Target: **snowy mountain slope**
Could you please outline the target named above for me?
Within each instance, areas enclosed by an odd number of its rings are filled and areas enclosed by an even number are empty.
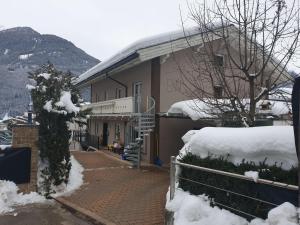
[[[28,82],[28,72],[49,61],[55,65],[59,70],[66,71],[70,70],[74,75],[78,75],[100,62],[99,61],[78,48],[72,43],[62,38],[53,35],[45,34],[41,34],[28,27],[18,27],[0,31],[0,116],[1,119],[6,112],[9,112],[11,116],[22,114],[26,108],[29,102],[29,94],[25,87]]]

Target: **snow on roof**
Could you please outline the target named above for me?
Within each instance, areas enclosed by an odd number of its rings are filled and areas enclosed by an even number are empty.
[[[135,42],[127,47],[106,60],[98,64],[79,76],[78,80],[77,78],[77,83],[79,83],[87,79],[93,75],[100,72],[109,67],[131,55],[135,53],[139,50],[151,47],[157,45],[173,41],[179,39],[184,38],[187,36],[192,36],[200,33],[200,32],[199,28],[195,27],[191,27],[193,28],[186,29],[183,31],[182,29],[180,30],[169,32],[142,39]],[[215,29],[219,28],[219,26],[215,26],[214,30]]]
[[[189,134],[184,136],[186,142],[185,146],[181,149],[180,153],[184,155],[188,152],[200,156],[201,158],[205,158],[210,155],[217,157],[221,156],[228,157],[228,160],[235,164],[239,164],[244,160],[258,164],[266,159],[266,164],[271,166],[277,163],[278,167],[282,164],[283,169],[289,169],[293,166],[297,168],[298,162],[294,140],[293,126],[267,126],[265,127],[237,128],[211,127],[207,127]]]
[[[182,114],[182,115],[190,117],[194,121],[205,118],[212,118],[217,117],[215,116],[221,112],[219,110],[204,102],[198,99],[193,99],[195,100],[188,100],[177,102],[171,105],[171,106],[167,112],[167,115],[178,114]],[[290,113],[291,111],[291,103],[289,102],[276,101],[268,100],[260,100],[257,104],[257,111],[260,113],[269,113],[276,116],[286,115]],[[259,105],[265,104],[263,103],[267,101],[270,105],[271,109],[269,110],[263,110],[259,109]],[[249,105],[249,99],[244,99],[245,105],[247,108]],[[227,101],[225,100],[218,100],[221,101]]]

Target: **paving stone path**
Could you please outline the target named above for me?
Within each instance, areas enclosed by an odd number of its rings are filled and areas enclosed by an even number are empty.
[[[143,167],[139,170],[130,168],[128,164],[113,158],[113,157],[101,152],[91,152],[73,151],[72,153],[85,169],[84,174],[84,184],[81,189],[75,192],[71,196],[60,198],[64,201],[67,201],[76,206],[102,218],[107,224],[130,225],[160,225],[164,224],[164,211],[166,194],[169,184],[169,176],[167,171],[153,167]]]

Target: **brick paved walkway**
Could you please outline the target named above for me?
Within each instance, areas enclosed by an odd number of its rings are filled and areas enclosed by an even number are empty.
[[[140,170],[132,169],[126,164],[102,153],[96,152],[78,152],[72,153],[78,161],[82,164],[85,169],[84,176],[84,185],[77,191],[69,197],[63,197],[63,200],[67,200],[73,204],[100,216],[102,218],[115,224],[138,225],[160,225],[164,224],[164,211],[166,194],[169,183],[169,177],[167,172],[153,167],[145,167]]]

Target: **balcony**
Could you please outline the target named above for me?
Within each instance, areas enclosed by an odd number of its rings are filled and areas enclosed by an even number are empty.
[[[115,115],[122,114],[129,114],[134,112],[134,98],[132,97],[125,97],[127,98],[123,98],[105,101],[97,102],[86,105],[81,106],[81,109],[84,110],[88,109],[92,109],[92,115],[98,115],[117,114]]]

